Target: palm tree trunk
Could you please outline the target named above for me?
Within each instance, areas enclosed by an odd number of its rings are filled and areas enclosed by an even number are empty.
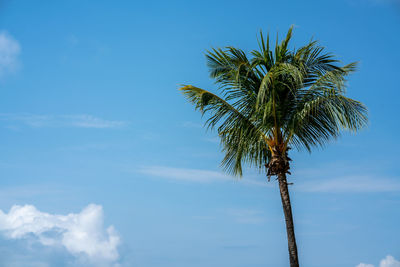
[[[279,173],[278,176],[281,198],[283,208],[285,217],[288,242],[288,246],[290,261],[290,267],[299,267],[297,248],[295,237],[293,220],[290,199],[287,182],[286,175],[285,173]]]

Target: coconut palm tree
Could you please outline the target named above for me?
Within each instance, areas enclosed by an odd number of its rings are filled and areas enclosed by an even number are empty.
[[[261,31],[259,41],[259,50],[250,51],[250,57],[242,50],[232,47],[213,49],[206,54],[211,77],[214,78],[220,92],[221,97],[209,91],[190,85],[180,88],[183,94],[201,113],[209,116],[205,126],[216,129],[221,140],[224,156],[222,163],[224,170],[233,175],[242,176],[242,166],[246,164],[266,172],[269,181],[271,176],[275,176],[278,182],[286,224],[290,266],[295,267],[299,265],[292,213],[287,178],[290,167],[289,148],[311,151],[313,147],[323,146],[332,139],[336,139],[343,130],[357,131],[367,124],[367,109],[363,104],[345,96],[346,76],[355,71],[356,63],[340,66],[338,60],[315,41],[311,41],[301,48],[290,50],[288,46],[292,36],[292,26],[283,41],[279,43],[277,39],[274,50],[270,47],[269,34],[265,40]]]

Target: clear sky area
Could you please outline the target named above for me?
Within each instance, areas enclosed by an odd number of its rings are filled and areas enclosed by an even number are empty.
[[[347,95],[366,104],[369,110],[369,126],[356,135],[347,133],[325,147],[312,152],[291,150],[292,171],[290,188],[300,263],[304,267],[400,267],[400,174],[399,153],[400,4],[398,0],[278,1],[0,1],[0,266],[13,267],[77,266],[108,267],[289,267],[285,224],[277,180],[268,181],[265,174],[248,168],[241,179],[225,175],[220,166],[223,156],[217,134],[202,127],[205,121],[177,89],[184,84],[192,84],[217,93],[217,87],[209,76],[205,56],[207,50],[214,47],[235,46],[247,52],[258,48],[257,37],[260,31],[270,32],[272,40],[284,37],[290,26],[295,25],[291,47],[298,48],[313,39],[317,40],[345,64],[359,61],[358,71],[349,77]]]

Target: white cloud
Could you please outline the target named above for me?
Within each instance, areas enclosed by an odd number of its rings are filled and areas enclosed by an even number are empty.
[[[22,114],[4,113],[0,115],[0,120],[6,121],[17,122],[21,123],[27,126],[38,128],[43,127],[66,127],[89,128],[117,128],[125,126],[128,124],[126,121],[107,120],[90,115],[85,114],[69,115],[48,115],[26,114]]]
[[[400,267],[400,261],[397,261],[393,256],[389,255],[388,256],[380,261],[379,267]],[[360,264],[355,267],[374,267],[374,265],[370,264],[360,263]]]
[[[384,259],[382,259],[379,266],[382,267],[400,267],[400,261],[398,261],[393,257],[389,255]]]
[[[329,179],[325,179],[322,181],[318,180],[308,181],[310,182],[299,183],[296,189],[307,192],[332,192],[336,193],[345,192],[396,192],[400,191],[400,181],[398,180],[378,177],[370,176],[364,175],[366,176],[348,176],[336,178]]]
[[[18,57],[20,53],[20,46],[18,42],[11,36],[8,34],[4,32],[0,32],[0,77],[1,77],[7,73],[14,72],[17,68],[19,63],[18,62]]]
[[[14,205],[7,214],[0,210],[0,230],[5,237],[9,239],[18,239],[31,240],[32,238],[44,246],[50,246],[63,247],[70,253],[78,258],[87,260],[96,266],[115,266],[119,256],[117,249],[121,239],[112,226],[103,230],[103,212],[102,207],[98,205],[90,204],[79,213],[71,213],[67,215],[56,215],[42,212],[31,205],[20,206]]]

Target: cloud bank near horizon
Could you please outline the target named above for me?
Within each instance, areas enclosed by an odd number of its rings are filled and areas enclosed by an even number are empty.
[[[117,249],[120,242],[120,238],[112,225],[104,229],[103,222],[104,218],[102,206],[93,204],[90,204],[79,213],[71,213],[67,215],[63,215],[51,214],[39,211],[34,205],[26,205],[22,206],[16,205],[12,206],[8,214],[0,210],[0,232],[7,240],[23,240],[28,245],[32,243],[38,243],[45,247],[63,248],[80,262],[85,262],[90,265],[106,267],[111,266],[118,266],[119,253]]]

